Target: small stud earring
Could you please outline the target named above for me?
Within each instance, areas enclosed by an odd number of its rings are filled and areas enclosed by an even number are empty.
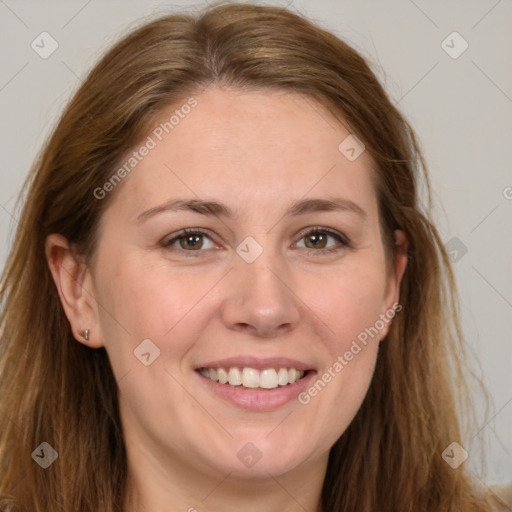
[[[89,340],[89,332],[91,332],[87,329],[85,329],[82,335],[82,336],[86,342],[87,341]]]

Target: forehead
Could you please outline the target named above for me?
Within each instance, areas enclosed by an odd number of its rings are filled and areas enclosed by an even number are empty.
[[[360,202],[370,212],[375,204],[371,157],[365,152],[351,162],[340,149],[340,145],[350,136],[350,131],[333,117],[324,106],[312,99],[295,93],[276,91],[252,92],[215,88],[194,96],[196,104],[193,108],[180,109],[187,101],[164,110],[156,120],[147,136],[134,151],[145,145],[152,148],[135,165],[120,188],[116,202],[120,201],[132,211],[148,207],[174,197],[206,197],[220,199],[238,211],[256,207],[263,209],[309,196],[343,196]]]

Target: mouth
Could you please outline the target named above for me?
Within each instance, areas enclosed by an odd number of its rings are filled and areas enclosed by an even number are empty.
[[[291,385],[305,377],[309,370],[302,370],[292,367],[271,367],[260,370],[249,366],[241,367],[231,366],[233,367],[202,367],[197,370],[202,376],[220,384],[247,389],[258,389],[269,390]]]
[[[270,358],[260,359],[247,356],[201,363],[194,369],[199,378],[204,384],[206,390],[240,408],[255,411],[271,411],[295,400],[301,391],[307,387],[317,373],[312,366],[296,360],[285,358]]]

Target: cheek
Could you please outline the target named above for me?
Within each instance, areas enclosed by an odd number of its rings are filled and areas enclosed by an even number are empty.
[[[166,263],[149,266],[144,260],[111,254],[111,258],[103,260],[103,266],[97,271],[99,314],[102,334],[111,365],[120,387],[120,394],[125,417],[137,417],[149,429],[154,418],[165,418],[162,404],[166,404],[173,410],[183,406],[184,397],[180,364],[199,337],[203,328],[200,319],[206,317],[201,299],[213,287],[219,276],[210,274],[200,276],[186,275],[178,270],[170,272]],[[200,416],[200,410],[193,413]],[[192,402],[191,409],[197,406]]]
[[[141,258],[124,257],[119,254],[104,260],[104,265],[98,269],[97,283],[101,283],[98,289],[99,314],[104,342],[111,359],[123,360],[126,365],[133,359],[133,352],[143,340],[150,339],[171,364],[179,360],[190,347],[193,339],[198,339],[204,326],[200,319],[206,320],[207,316],[204,309],[209,303],[207,296],[222,276],[222,270],[214,270],[200,273],[182,272],[177,268],[169,272],[169,265],[166,261],[150,265]]]
[[[328,332],[330,351],[333,357],[343,353],[350,348],[352,341],[358,339],[363,340],[370,330],[374,339],[379,340],[383,335],[383,326],[379,316],[384,312],[385,283],[384,266],[378,261],[368,261],[367,263],[345,269],[336,275],[316,293],[317,299],[316,309],[321,312],[322,318],[329,327]],[[375,333],[376,328],[379,333]]]
[[[318,312],[327,327],[323,331],[323,341],[329,355],[326,359],[316,378],[302,396],[301,401],[312,416],[319,418],[326,418],[323,428],[327,438],[332,442],[348,427],[364,399],[373,375],[380,341],[389,322],[381,321],[381,314],[385,313],[384,307],[385,280],[384,267],[379,260],[368,259],[364,265],[360,264],[333,275],[334,283],[331,281],[316,289],[314,310]]]

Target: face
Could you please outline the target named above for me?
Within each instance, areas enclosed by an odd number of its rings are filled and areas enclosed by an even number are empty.
[[[211,89],[194,97],[198,104],[167,133],[149,135],[155,143],[119,186],[102,218],[91,281],[98,307],[94,331],[106,348],[119,385],[121,414],[128,446],[135,445],[181,471],[232,474],[246,479],[283,474],[300,468],[306,462],[325,461],[329,450],[348,426],[363,401],[373,374],[379,343],[390,326],[403,268],[396,264],[388,274],[379,224],[376,195],[368,151],[350,160],[338,148],[350,133],[319,105],[294,93],[257,92]],[[154,125],[169,119],[177,107],[172,107]]]

